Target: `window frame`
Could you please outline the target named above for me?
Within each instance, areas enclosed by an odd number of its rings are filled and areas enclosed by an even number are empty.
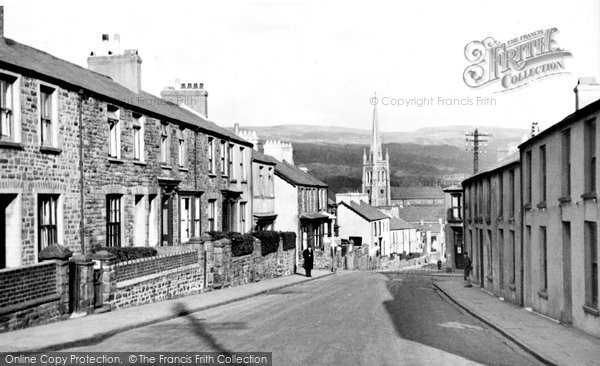
[[[38,254],[45,248],[51,245],[58,243],[58,210],[60,195],[56,194],[39,194],[37,203],[38,207]],[[46,208],[48,208],[49,216],[46,215]],[[47,218],[49,222],[47,224],[45,218]]]
[[[121,247],[122,245],[121,235],[122,231],[121,225],[122,221],[122,194],[106,194],[106,247]]]
[[[106,117],[109,128],[108,149],[108,157],[115,159],[120,159],[122,146],[121,145],[121,117],[120,113],[121,111],[119,107],[111,105],[107,105],[106,112]]]
[[[38,107],[39,129],[39,143],[41,146],[52,147],[57,147],[58,143],[58,89],[56,86],[41,82],[40,83],[38,89],[38,101],[39,109]],[[44,115],[44,95],[47,95],[50,106],[50,115]],[[47,139],[44,133],[46,130],[44,123],[48,124],[49,139]]]

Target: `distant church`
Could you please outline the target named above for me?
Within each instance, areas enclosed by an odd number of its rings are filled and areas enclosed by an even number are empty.
[[[372,130],[372,134],[370,150],[367,155],[366,148],[363,154],[363,166],[362,189],[362,193],[367,195],[369,199],[369,203],[373,206],[378,207],[384,207],[391,206],[391,196],[389,168],[389,151],[386,150],[385,158],[383,155],[380,136],[379,135],[379,125],[377,107],[375,104],[373,113]]]

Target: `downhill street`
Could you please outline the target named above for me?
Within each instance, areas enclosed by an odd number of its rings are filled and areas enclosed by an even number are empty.
[[[187,315],[168,321],[118,334],[97,344],[72,349],[68,351],[227,351],[231,352],[252,351],[264,351],[273,352],[274,365],[301,364],[305,365],[326,364],[350,365],[409,364],[472,364],[535,365],[540,364],[537,360],[503,337],[447,300],[433,288],[430,277],[401,274],[386,275],[377,273],[349,272],[297,285],[235,303]],[[185,314],[185,307],[179,302],[172,311]]]

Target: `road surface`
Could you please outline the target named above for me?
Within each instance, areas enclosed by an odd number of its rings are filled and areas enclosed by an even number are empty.
[[[273,352],[273,365],[468,365],[473,364],[514,365],[541,365],[538,361],[495,331],[463,311],[434,289],[431,284],[432,278],[426,276],[370,273],[366,272],[344,272],[242,301],[196,313],[186,314],[185,306],[179,301],[172,310],[185,316],[118,334],[97,344],[74,348],[67,351],[184,351],[193,352],[216,351],[226,352],[259,351]]]

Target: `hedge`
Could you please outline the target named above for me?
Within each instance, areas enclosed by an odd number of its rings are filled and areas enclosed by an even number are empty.
[[[231,245],[232,257],[241,256],[251,254],[253,253],[254,245],[254,237],[250,234],[242,234],[235,232],[217,232],[213,231],[207,233],[211,235],[213,241],[214,240],[228,239],[231,241]]]
[[[261,231],[259,232],[254,232],[252,235],[261,241],[261,253],[263,257],[271,253],[277,252],[279,247],[280,237],[280,233],[272,231]]]
[[[157,255],[157,249],[150,247],[102,247],[98,246],[93,248],[93,252],[97,252],[103,250],[115,255],[117,263],[120,262],[124,262],[128,261],[142,258],[153,257]]]
[[[296,233],[294,232],[280,232],[281,236],[283,240],[283,249],[284,251],[291,250],[296,248]]]

